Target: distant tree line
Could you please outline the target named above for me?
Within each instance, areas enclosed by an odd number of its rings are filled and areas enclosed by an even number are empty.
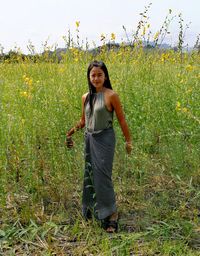
[[[41,62],[48,62],[53,63],[58,62],[58,63],[62,61],[64,55],[68,54],[69,50],[70,49],[64,48],[58,48],[53,51],[49,50],[44,52],[40,54],[26,54],[20,53],[16,51],[11,50],[7,53],[1,53],[0,56],[0,62],[13,63],[19,63],[27,61],[34,62],[32,63]],[[88,50],[84,50],[81,48],[76,48],[77,50],[96,56],[102,52],[103,51],[117,51],[122,48],[127,49],[125,48],[134,49],[134,45],[130,44],[108,43],[107,44]],[[178,47],[172,47],[167,44],[160,46],[158,44],[156,48],[153,44],[149,44],[142,47],[144,48],[144,49],[149,51],[159,49],[163,51],[170,49],[175,50],[173,51],[178,51]],[[200,45],[198,44],[192,49],[200,53]]]

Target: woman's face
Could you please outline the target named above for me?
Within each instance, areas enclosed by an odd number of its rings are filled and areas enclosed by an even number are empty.
[[[95,87],[97,91],[100,91],[102,88],[106,78],[103,70],[99,67],[93,67],[90,72],[90,81],[94,87]]]

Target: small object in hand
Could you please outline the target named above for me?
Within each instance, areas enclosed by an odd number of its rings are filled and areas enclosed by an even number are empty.
[[[68,148],[72,148],[73,146],[73,141],[71,137],[71,136],[67,137],[66,138],[66,144]]]

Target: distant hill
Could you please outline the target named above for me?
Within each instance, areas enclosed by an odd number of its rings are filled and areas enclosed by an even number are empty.
[[[19,53],[14,51],[9,51],[8,53],[4,54],[4,53],[0,55],[0,62],[6,61],[11,62],[19,62],[21,58],[21,60],[30,59],[34,62],[39,59],[46,61],[53,62],[59,62],[63,59],[63,55],[65,55],[69,50],[69,48],[58,48],[53,51],[49,50],[48,51],[44,51],[40,54],[27,54],[29,55]],[[77,50],[87,52],[95,56],[99,54],[102,50],[106,50],[108,51],[112,50],[117,51],[121,48],[134,48],[134,45],[130,43],[125,43],[121,44],[117,43],[111,43],[111,42],[102,46],[94,47],[96,48],[88,49],[86,50],[81,48],[75,47]],[[143,48],[149,51],[153,50],[157,48],[164,51],[170,49],[175,50],[173,51],[178,51],[178,47],[173,47],[170,45],[166,43],[155,45],[155,42],[143,42]],[[182,50],[185,51],[191,51],[196,49],[196,50],[200,52],[200,50],[197,46],[195,49],[191,47],[186,47]]]
[[[81,51],[86,51],[94,55],[95,55],[99,54],[102,50],[102,49],[110,51],[111,49],[116,51],[120,49],[119,48],[123,47],[125,48],[129,47],[134,48],[134,47],[132,44],[128,43],[123,44],[115,43],[108,43],[102,46],[98,46],[98,47],[86,50],[84,50],[81,48],[76,48],[79,49]],[[46,51],[41,54],[43,55],[48,54],[50,58],[51,57],[56,56],[59,62],[60,60],[61,62],[62,56],[64,53],[65,55],[68,50],[67,48],[58,48],[54,51]],[[161,45],[157,45],[158,48],[163,49],[172,49],[172,47],[168,44],[165,43]],[[143,47],[147,49],[154,49],[155,47],[155,43],[153,42],[149,42],[148,45],[144,45]]]

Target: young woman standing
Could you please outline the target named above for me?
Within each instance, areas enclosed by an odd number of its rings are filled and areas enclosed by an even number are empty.
[[[105,64],[100,61],[94,61],[88,66],[87,76],[89,88],[89,92],[82,96],[82,113],[80,121],[76,125],[67,132],[67,145],[69,148],[73,146],[73,142],[71,136],[77,130],[85,127],[85,167],[82,202],[83,210],[83,214],[86,219],[91,218],[93,213],[102,223],[103,228],[108,232],[117,232],[118,226],[118,216],[112,180],[112,169],[115,146],[115,134],[113,128],[113,114],[115,112],[125,138],[126,151],[130,155],[132,148],[131,138],[129,130],[119,98],[116,92],[113,91],[110,81],[108,71]]]

